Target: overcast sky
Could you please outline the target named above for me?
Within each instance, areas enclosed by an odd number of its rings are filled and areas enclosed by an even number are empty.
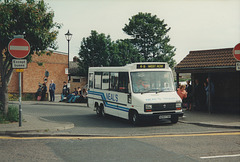
[[[179,63],[190,51],[197,50],[203,50],[225,48],[232,48],[240,42],[240,0],[45,0],[49,5],[50,8],[54,11],[55,15],[54,21],[62,24],[57,40],[59,48],[58,51],[67,52],[67,42],[64,35],[69,29],[73,36],[70,42],[70,61],[74,56],[78,56],[80,45],[83,38],[90,36],[91,30],[95,30],[99,33],[103,33],[110,36],[112,40],[130,38],[121,30],[125,25],[129,23],[129,18],[141,12],[145,13],[146,12],[156,16],[160,19],[164,19],[165,23],[172,28],[168,34],[171,39],[170,44],[176,47],[176,56],[173,58]]]

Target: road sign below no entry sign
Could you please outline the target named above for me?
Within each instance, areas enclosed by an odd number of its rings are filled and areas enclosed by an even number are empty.
[[[29,54],[30,50],[30,45],[27,40],[26,40],[22,38],[14,38],[16,39],[12,39],[9,44],[8,46],[8,50],[11,55],[16,58],[24,58]]]
[[[233,50],[233,54],[236,60],[237,59],[239,62],[240,60],[240,43],[236,45]]]
[[[25,59],[13,59],[12,62],[12,68],[15,69],[26,69],[27,67],[27,60]]]

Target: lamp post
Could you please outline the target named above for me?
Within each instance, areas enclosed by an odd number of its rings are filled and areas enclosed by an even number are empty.
[[[69,43],[72,37],[72,35],[69,31],[68,29],[68,31],[65,35],[66,39],[68,42],[68,84],[70,79],[69,74]]]

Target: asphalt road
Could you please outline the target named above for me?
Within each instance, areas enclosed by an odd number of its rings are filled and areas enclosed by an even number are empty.
[[[53,104],[45,105],[37,105],[39,104],[34,105],[30,104],[30,105],[27,104],[23,106],[23,118],[25,113],[26,114],[38,116],[51,121],[60,122],[67,122],[74,123],[74,129],[69,129],[62,131],[57,132],[62,133],[74,135],[108,135],[112,136],[131,135],[141,135],[164,134],[186,133],[213,132],[232,131],[236,131],[236,129],[229,129],[210,127],[204,127],[183,123],[179,122],[176,124],[171,124],[168,120],[156,122],[151,122],[143,124],[137,127],[135,127],[128,122],[128,120],[122,119],[116,117],[110,116],[104,117],[98,117],[92,109],[85,106],[80,107],[79,105],[58,105],[60,104],[52,105]]]
[[[53,121],[70,122],[74,123],[75,127],[67,130],[56,132],[67,136],[51,137],[8,137],[0,138],[0,161],[84,161],[103,162],[114,161],[118,162],[165,161],[182,161],[186,162],[191,161],[236,161],[240,161],[240,132],[233,129],[205,127],[183,123],[171,124],[167,121],[155,123],[148,123],[135,128],[125,120],[113,117],[101,118],[96,116],[92,109],[85,107],[81,107],[74,105],[70,106],[52,105],[23,105],[23,114],[35,115]],[[90,134],[95,136],[86,136]]]
[[[83,139],[79,138],[68,137],[53,139],[46,137],[39,139],[32,137],[32,138],[10,139],[12,138],[4,139],[0,139],[0,153],[1,161],[84,161],[82,162],[88,161],[105,162],[112,161],[121,162],[162,161],[190,162],[193,161],[210,161],[227,162],[225,161],[238,162],[240,159],[240,147],[239,134],[228,133],[224,134],[206,134],[200,136],[195,134],[186,137],[182,135],[176,136],[169,135],[160,137],[128,138],[117,138],[112,137],[104,138],[87,138]]]

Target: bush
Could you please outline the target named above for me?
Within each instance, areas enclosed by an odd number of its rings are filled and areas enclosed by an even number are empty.
[[[22,97],[22,100],[25,101],[34,101],[35,99],[35,94],[30,93],[26,93],[28,94],[24,94]]]
[[[19,95],[17,94],[11,94],[9,93],[8,95],[9,101],[18,101],[19,99]]]
[[[4,111],[2,110],[0,110],[0,123],[5,124],[11,122],[18,122],[19,120],[19,113],[18,109],[16,105],[10,105],[8,109],[8,113],[6,117],[4,114]],[[0,103],[0,107],[2,105],[1,101]]]
[[[3,113],[4,112],[0,110],[0,123],[4,123],[5,119]]]
[[[8,109],[8,112],[6,120],[7,120],[11,122],[17,122],[19,119],[19,113],[18,109],[16,105],[10,105]]]

